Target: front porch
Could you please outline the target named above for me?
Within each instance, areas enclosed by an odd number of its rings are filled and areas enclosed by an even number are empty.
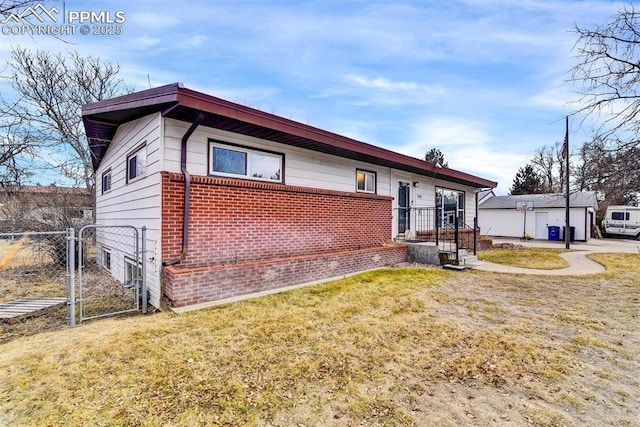
[[[467,224],[455,215],[447,212],[443,213],[435,207],[408,208],[395,208],[394,213],[398,226],[398,233],[394,240],[407,243],[430,243],[436,248],[439,255],[439,263],[443,264],[445,259],[456,264],[464,263],[464,259],[468,254],[477,255],[480,231],[475,217],[473,227]],[[417,249],[418,253],[424,252],[425,248]],[[433,255],[429,255],[427,259],[433,259]]]

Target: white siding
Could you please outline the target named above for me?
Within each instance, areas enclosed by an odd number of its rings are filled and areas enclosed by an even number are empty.
[[[139,229],[143,226],[147,226],[147,237],[146,241],[147,251],[145,255],[147,271],[147,283],[150,293],[150,303],[156,307],[160,306],[160,269],[161,255],[160,251],[161,223],[161,189],[162,151],[161,146],[162,134],[160,114],[153,114],[122,125],[118,129],[96,173],[97,180],[96,193],[96,224],[101,225],[130,225]],[[146,144],[147,156],[146,173],[143,177],[127,184],[126,169],[127,155],[144,143]],[[112,274],[120,280],[124,277],[123,264],[125,254],[111,249]],[[102,195],[102,173],[111,168],[111,190]]]
[[[190,173],[200,175],[208,175],[208,140],[212,139],[284,154],[284,176],[286,185],[291,185],[349,192],[356,191],[356,168],[376,172],[377,194],[396,197],[398,179],[418,182],[418,187],[411,187],[411,199],[414,207],[435,207],[435,187],[441,187],[465,192],[465,222],[472,226],[475,215],[475,188],[461,185],[442,180],[437,180],[421,175],[417,175],[385,167],[308,150],[201,126],[192,134],[188,145],[187,166]],[[180,150],[181,138],[189,127],[188,123],[171,119],[165,119],[165,158],[164,169],[173,172],[180,172]],[[394,224],[393,237],[396,233],[396,219],[394,214]]]
[[[272,142],[211,128],[200,126],[189,139],[187,159],[189,172],[196,175],[208,175],[208,139],[214,139],[231,143],[275,152],[284,154],[285,169],[284,174],[285,183],[289,185],[319,188],[338,191],[354,192],[356,187],[356,167],[377,173],[377,194],[384,195],[390,195],[390,169],[365,163]],[[165,134],[166,144],[165,170],[173,172],[180,172],[180,146],[182,136],[188,128],[188,123],[166,118]]]
[[[241,145],[282,153],[285,157],[285,184],[350,192],[355,191],[356,182],[355,169],[362,169],[375,172],[377,179],[377,194],[395,197],[397,177],[404,177],[412,181],[419,181],[419,187],[415,188],[415,206],[433,207],[435,203],[435,187],[439,186],[466,192],[466,209],[468,222],[472,223],[475,215],[475,189],[441,180],[434,180],[421,175],[415,175],[367,163],[272,142],[211,128],[199,127],[189,140],[187,161],[189,170],[192,174],[208,175],[208,138],[215,139]],[[180,172],[180,142],[189,125],[185,122],[167,119],[165,129],[166,146],[165,171]]]
[[[480,209],[479,216],[479,224],[483,235],[487,235],[505,237],[522,237],[524,229],[524,213],[513,209]],[[548,236],[548,226],[556,226],[560,227],[560,233],[562,237],[562,230],[565,225],[565,208],[537,208],[532,211],[527,211],[526,224],[526,232],[531,236],[541,235]],[[587,240],[590,236],[590,226],[588,213],[585,208],[570,208],[570,225],[575,227],[575,240]],[[543,230],[536,230],[535,212],[548,212],[548,223]]]

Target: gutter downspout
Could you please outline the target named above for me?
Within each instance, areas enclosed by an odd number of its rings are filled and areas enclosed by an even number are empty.
[[[183,230],[182,233],[182,247],[180,256],[178,257],[164,262],[163,265],[168,266],[176,264],[184,259],[188,253],[188,246],[189,236],[188,231],[190,203],[190,175],[187,169],[187,144],[188,140],[205,118],[205,114],[200,112],[196,118],[192,123],[182,138],[181,143],[181,171],[185,181],[184,188]]]

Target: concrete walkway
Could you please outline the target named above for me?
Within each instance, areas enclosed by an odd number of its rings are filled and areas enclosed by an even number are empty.
[[[570,244],[570,249],[574,251],[560,254],[570,265],[566,268],[550,270],[533,269],[516,267],[483,261],[479,261],[476,265],[468,266],[473,269],[487,271],[516,274],[549,275],[584,275],[600,273],[606,271],[602,265],[587,258],[589,253],[633,253],[640,254],[640,241],[616,239],[592,239],[588,242],[574,242]],[[543,247],[565,249],[565,242],[539,241],[521,241],[517,239],[507,239],[493,238],[493,244],[506,243],[518,244],[527,247]]]

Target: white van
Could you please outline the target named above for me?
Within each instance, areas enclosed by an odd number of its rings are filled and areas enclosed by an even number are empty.
[[[632,237],[640,239],[640,207],[612,205],[607,208],[605,216],[602,222],[604,226],[604,230],[606,234],[621,235]]]

